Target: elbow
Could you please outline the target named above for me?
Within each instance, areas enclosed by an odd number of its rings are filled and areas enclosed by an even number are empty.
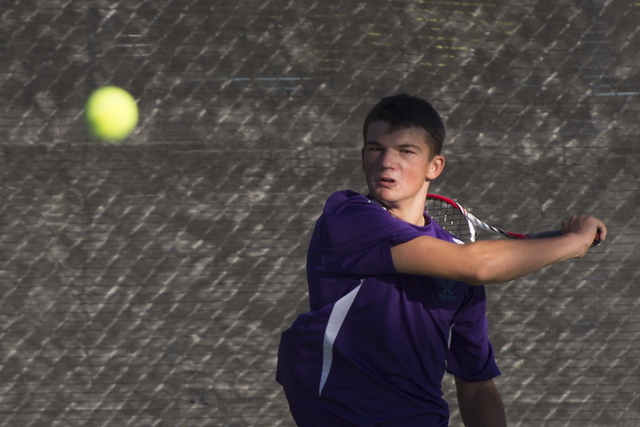
[[[492,257],[488,256],[485,254],[478,254],[476,253],[468,259],[469,262],[468,277],[465,282],[473,286],[480,286],[494,284],[500,282],[496,274],[498,270],[494,264]]]
[[[469,278],[465,280],[469,285],[476,286],[482,286],[491,284],[496,283],[489,274],[490,273],[483,268],[472,271],[469,276]]]
[[[475,269],[468,283],[473,286],[481,286],[493,284],[497,282],[491,273],[490,269],[485,266],[482,266],[476,269]]]

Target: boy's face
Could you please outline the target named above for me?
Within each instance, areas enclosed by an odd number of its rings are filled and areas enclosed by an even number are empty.
[[[401,207],[406,204],[423,206],[430,181],[439,175],[444,165],[444,158],[439,155],[431,157],[429,147],[425,141],[427,134],[423,128],[414,126],[389,133],[389,123],[381,121],[370,123],[368,128],[367,139],[362,150],[363,169],[371,196],[379,200],[389,207]]]

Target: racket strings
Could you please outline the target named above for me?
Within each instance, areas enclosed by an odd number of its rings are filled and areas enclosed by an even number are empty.
[[[455,237],[466,242],[472,241],[472,238],[467,219],[456,207],[444,201],[435,199],[428,198],[425,207],[428,215],[444,229]]]

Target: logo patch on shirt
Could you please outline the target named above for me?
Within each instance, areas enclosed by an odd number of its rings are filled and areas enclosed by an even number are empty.
[[[437,282],[444,287],[444,290],[438,294],[441,300],[456,301],[456,296],[452,293],[451,289],[456,285],[456,281],[441,278],[437,278]]]

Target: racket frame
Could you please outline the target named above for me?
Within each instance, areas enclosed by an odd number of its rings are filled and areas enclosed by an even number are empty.
[[[475,231],[475,226],[495,234],[503,235],[503,237],[520,240],[524,239],[559,236],[561,234],[560,230],[538,233],[532,233],[524,234],[509,232],[488,224],[480,220],[472,214],[467,211],[464,207],[452,199],[440,195],[428,193],[425,203],[425,207],[430,199],[442,201],[451,205],[461,212],[468,221],[471,232],[471,242],[475,241],[477,237],[477,233]]]

